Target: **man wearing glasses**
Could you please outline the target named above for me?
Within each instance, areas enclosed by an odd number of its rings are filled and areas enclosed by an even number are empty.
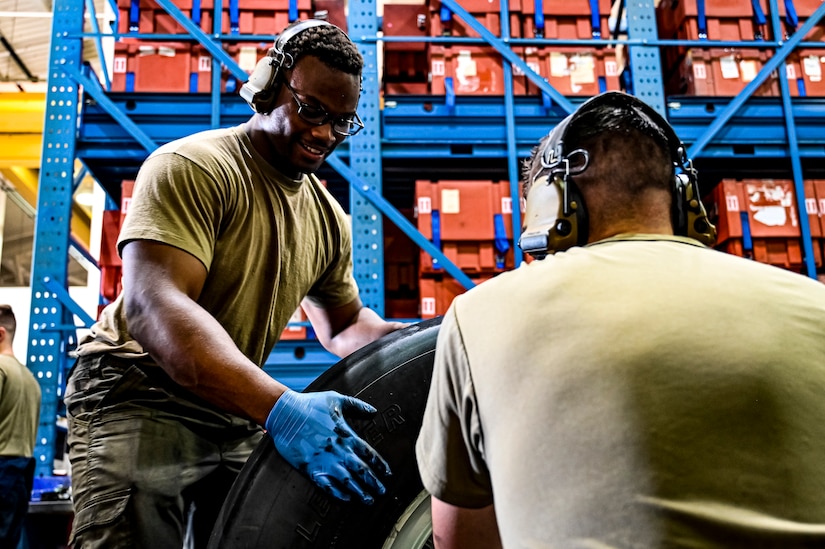
[[[282,456],[333,496],[369,504],[385,491],[380,479],[390,472],[384,460],[349,428],[343,414],[375,412],[369,404],[335,393],[295,393],[260,369],[295,309],[302,304],[323,347],[342,357],[403,325],[387,322],[362,305],[352,271],[350,226],[344,211],[313,174],[341,142],[364,126],[357,114],[363,58],[343,31],[329,24],[305,22],[288,28],[252,76],[244,95],[256,113],[242,126],[203,132],[160,147],[142,165],[118,245],[123,261],[123,293],[105,310],[77,351],[79,358],[68,382],[66,399],[75,514],[72,537],[75,547],[163,547],[204,546],[228,489],[266,429]]]

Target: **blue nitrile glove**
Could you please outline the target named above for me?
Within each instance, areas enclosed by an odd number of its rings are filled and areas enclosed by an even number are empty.
[[[277,401],[268,416],[265,426],[279,453],[294,467],[305,474],[319,486],[329,493],[348,502],[353,494],[368,504],[373,503],[375,495],[385,494],[385,489],[375,473],[385,476],[390,474],[389,466],[373,448],[358,436],[346,422],[343,416],[345,412],[363,416],[373,415],[378,411],[366,402],[331,391],[303,394],[288,389]]]

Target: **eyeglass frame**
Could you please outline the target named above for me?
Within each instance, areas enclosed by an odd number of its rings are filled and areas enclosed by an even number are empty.
[[[288,82],[286,77],[282,77],[281,80],[292,96],[298,108],[297,113],[303,121],[316,126],[321,126],[331,122],[332,129],[337,134],[346,137],[354,136],[360,132],[365,126],[357,112],[353,112],[352,115],[345,115],[333,116],[327,110],[320,106],[313,106],[299,99],[297,93]],[[307,119],[305,114],[301,113],[306,109],[318,111],[324,115],[322,120],[319,122]],[[343,132],[336,128],[336,125],[343,122],[345,120],[347,125],[355,127],[355,130],[350,133]]]

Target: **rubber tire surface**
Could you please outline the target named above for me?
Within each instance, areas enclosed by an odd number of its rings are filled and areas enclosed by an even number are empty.
[[[209,549],[269,548],[273,549],[334,548],[380,549],[400,516],[423,488],[417,469],[414,447],[421,424],[431,378],[436,340],[441,317],[406,327],[381,338],[340,361],[310,384],[305,391],[335,390],[368,401],[380,411],[373,418],[365,420],[347,419],[351,426],[377,450],[390,465],[392,476],[383,481],[388,491],[369,506],[353,502],[344,502],[328,495],[281,458],[269,437],[265,437],[250,457],[227,497],[209,541]]]

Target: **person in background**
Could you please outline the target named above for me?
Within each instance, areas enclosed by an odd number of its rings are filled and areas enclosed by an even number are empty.
[[[337,498],[370,504],[385,491],[381,479],[390,473],[387,463],[345,423],[345,414],[368,416],[376,410],[365,402],[333,392],[298,394],[261,369],[293,312],[302,305],[322,345],[340,358],[400,327],[401,323],[387,322],[362,304],[353,275],[351,230],[346,214],[314,174],[340,143],[364,127],[356,111],[359,100],[363,58],[341,28],[313,19],[286,28],[240,92],[256,112],[248,122],[236,127],[207,131],[166,144],[149,156],[137,175],[132,201],[117,243],[123,262],[123,292],[107,307],[77,350],[78,359],[68,380],[66,396],[75,516],[71,544],[76,547],[178,548],[184,545],[204,548],[228,489],[266,429],[282,457]]]
[[[542,259],[503,274],[456,298],[443,319],[437,340],[433,381],[416,449],[423,484],[432,496],[433,533],[436,548],[598,548],[614,547],[793,548],[825,546],[825,312],[825,285],[801,275],[709,249],[716,235],[701,205],[696,175],[674,131],[660,115],[636,98],[612,91],[589,100],[545,137],[526,164],[524,183],[527,209],[520,247]]]
[[[16,328],[16,317],[10,305],[0,305],[0,549],[16,549],[22,536],[33,485],[35,462],[33,455],[40,413],[41,389],[33,374],[14,357],[13,344]]]

